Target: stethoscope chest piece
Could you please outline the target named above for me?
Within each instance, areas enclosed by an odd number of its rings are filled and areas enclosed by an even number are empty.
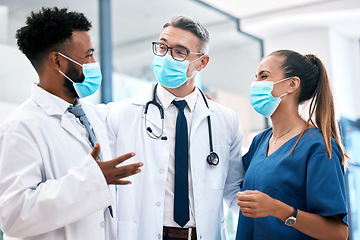
[[[207,162],[211,165],[216,165],[214,166],[218,165],[219,161],[219,157],[218,156],[215,152],[211,152],[207,157]]]

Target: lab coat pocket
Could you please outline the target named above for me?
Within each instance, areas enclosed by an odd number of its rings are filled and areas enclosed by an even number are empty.
[[[122,221],[118,221],[118,240],[137,240],[139,225],[136,223]]]
[[[219,159],[219,161],[218,165],[211,165],[207,163],[208,170],[208,180],[211,184],[212,189],[218,189],[223,190],[224,188],[227,175],[228,171],[229,161],[229,151],[230,147],[222,145],[223,146],[216,146],[215,144],[214,148],[214,152],[218,155]]]

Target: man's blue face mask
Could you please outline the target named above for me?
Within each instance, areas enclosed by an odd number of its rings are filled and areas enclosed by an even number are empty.
[[[190,63],[192,63],[187,60],[181,62],[175,60],[167,53],[164,57],[156,56],[153,61],[152,66],[153,72],[157,80],[164,86],[170,88],[175,88],[179,87],[185,83],[189,79],[195,75],[196,71],[187,79],[187,70]],[[193,61],[192,61],[193,62],[199,60],[201,57]]]
[[[83,73],[85,77],[84,81],[80,83],[81,82],[75,82],[59,70],[60,73],[67,79],[72,82],[73,85],[76,92],[80,98],[83,98],[91,95],[96,92],[99,88],[101,84],[102,80],[102,76],[99,64],[98,62],[93,63],[81,64],[59,52],[60,55],[73,62],[76,64],[80,65],[83,69]]]
[[[286,93],[278,97],[273,97],[271,93],[273,89],[274,84],[282,82],[287,80],[291,78],[290,76],[289,78],[283,79],[276,82],[266,81],[258,81],[252,82],[249,96],[251,104],[256,111],[262,115],[268,118],[273,114],[279,105],[281,101],[281,97],[282,97],[288,94]]]

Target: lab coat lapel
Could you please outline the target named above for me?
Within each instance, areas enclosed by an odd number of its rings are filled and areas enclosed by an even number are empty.
[[[90,148],[89,144],[86,140],[80,133],[79,131],[65,114],[61,115],[61,124],[62,128],[64,128],[68,133],[72,135],[77,139],[84,145],[85,145]]]
[[[211,115],[213,110],[212,108],[212,104],[211,100],[208,99],[207,103],[208,102],[209,107],[208,109],[203,99],[201,94],[199,92],[197,99],[197,100],[193,114],[192,123],[191,122],[191,127],[190,140],[202,121],[205,120],[207,125],[207,116]]]
[[[35,83],[32,89],[32,98],[35,103],[48,115],[54,117],[60,118],[62,128],[63,128],[72,135],[76,138],[82,143],[90,147],[86,141],[81,135],[81,134],[76,128],[70,120],[65,114],[66,109],[69,105],[63,103],[59,104],[59,103],[64,101],[39,87]]]

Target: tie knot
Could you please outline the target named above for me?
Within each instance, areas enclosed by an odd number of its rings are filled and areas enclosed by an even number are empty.
[[[183,111],[187,104],[185,100],[177,101],[176,102],[175,100],[171,102],[180,110],[178,111]]]
[[[73,106],[70,105],[68,108],[68,111],[73,114],[77,117],[79,117],[79,118],[85,115],[85,114],[81,105]]]

